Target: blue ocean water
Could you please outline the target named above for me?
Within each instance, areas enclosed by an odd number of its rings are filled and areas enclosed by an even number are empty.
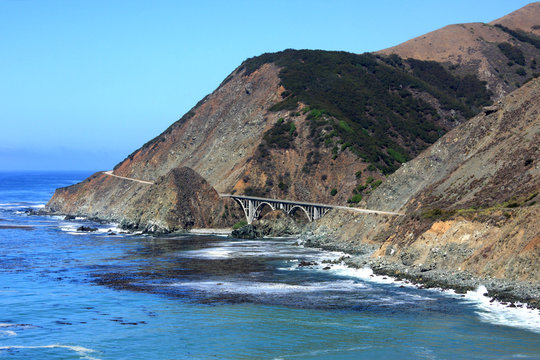
[[[67,221],[60,217],[27,215],[25,209],[42,207],[56,188],[78,182],[91,173],[71,172],[27,173],[0,173],[0,358],[13,359],[407,359],[500,359],[520,358],[540,359],[540,316],[537,311],[508,308],[488,301],[482,289],[464,296],[423,289],[372,275],[368,269],[356,271],[337,264],[326,270],[322,261],[344,255],[296,246],[295,239],[236,240],[218,236],[200,235],[156,237],[121,233],[113,224],[96,224],[83,219]],[[79,225],[95,226],[100,230],[92,233],[76,232]],[[316,267],[298,267],[301,260],[318,262]]]

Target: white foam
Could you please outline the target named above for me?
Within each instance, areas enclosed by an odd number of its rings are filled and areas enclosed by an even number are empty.
[[[75,352],[79,355],[81,359],[96,360],[100,360],[100,359],[93,357],[88,354],[93,353],[97,351],[80,346],[75,346],[56,344],[51,345],[33,346],[24,346],[20,345],[10,346],[0,346],[0,350],[21,349],[32,349],[49,348],[47,349],[58,348],[68,349]]]
[[[353,291],[361,288],[365,288],[365,285],[351,280],[344,280],[342,281],[335,281],[299,284],[297,285],[282,283],[250,282],[243,281],[233,282],[204,281],[200,282],[184,282],[174,283],[168,286],[181,287],[199,291],[257,295],[264,294],[280,294],[304,292],[335,291]]]
[[[191,234],[198,235],[209,235],[224,236],[228,236],[231,234],[232,230],[231,228],[198,228],[196,229],[192,229],[188,232]]]
[[[301,250],[292,242],[287,242],[276,240],[245,240],[243,241],[236,241],[232,242],[228,241],[216,243],[214,247],[183,252],[182,254],[192,258],[213,259],[220,259],[238,257],[251,257],[268,256],[287,259],[300,257],[303,260],[315,261],[328,260],[334,260],[347,254],[340,252],[322,252],[315,249],[308,252]]]
[[[91,233],[96,234],[106,234],[110,232],[119,233],[125,234],[126,232],[117,226],[117,224],[110,224],[109,226],[96,228],[97,230],[89,232],[81,231],[76,230],[83,224],[79,223],[68,223],[64,222],[60,224],[59,229],[72,235],[82,235]],[[92,227],[94,226],[89,226]]]
[[[9,330],[0,330],[0,337],[10,337],[17,336],[17,333],[15,331]]]
[[[374,283],[389,284],[393,284],[406,286],[411,287],[415,287],[414,285],[408,282],[401,281],[394,278],[390,276],[380,275],[375,275],[372,269],[368,267],[360,268],[353,268],[348,266],[343,263],[335,264],[330,264],[322,263],[312,267],[318,271],[330,272],[337,276],[348,277],[354,278]],[[289,270],[294,270],[303,268],[305,267],[298,267],[297,265],[293,265]],[[330,266],[330,269],[324,270],[323,269]]]
[[[187,256],[193,258],[210,259],[222,259],[231,257],[232,251],[226,248],[209,248],[211,249],[206,249],[187,251],[185,252]]]
[[[493,300],[488,296],[484,295],[488,292],[485,286],[480,286],[474,291],[468,291],[463,299],[467,302],[472,304],[477,310],[475,311],[481,320],[494,324],[515,327],[528,330],[536,333],[540,333],[540,310],[527,308],[526,304],[515,303],[516,307],[509,307]]]
[[[44,208],[45,204],[41,202],[30,201],[28,202],[18,202],[4,203],[0,203],[0,208],[7,209],[31,208]]]
[[[299,357],[301,358],[310,357],[329,354],[339,352],[349,352],[361,350],[365,350],[371,348],[371,346],[360,346],[356,347],[340,348],[330,349],[326,348],[326,349],[313,350],[311,351],[293,354],[279,356],[274,358],[273,360],[284,360],[287,358],[295,358]]]
[[[34,328],[35,326],[27,324],[22,324],[4,323],[0,323],[0,328],[20,328],[24,329],[29,328]]]

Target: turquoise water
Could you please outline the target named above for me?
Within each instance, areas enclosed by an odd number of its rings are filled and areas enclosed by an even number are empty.
[[[28,216],[23,210],[45,203],[56,187],[68,185],[87,177],[88,173],[0,173],[0,358],[13,359],[397,359],[479,359],[540,358],[540,317],[536,311],[506,308],[490,302],[478,292],[463,296],[431,290],[423,290],[382,277],[370,276],[369,270],[352,270],[340,265],[324,271],[321,260],[338,258],[341,254],[297,247],[294,239],[237,240],[216,236],[189,236],[154,238],[149,236],[122,234],[112,225],[92,223],[82,219],[67,222],[58,217]],[[82,224],[100,227],[96,233],[79,233],[75,229]],[[320,265],[310,267],[298,267],[300,260],[315,261]]]

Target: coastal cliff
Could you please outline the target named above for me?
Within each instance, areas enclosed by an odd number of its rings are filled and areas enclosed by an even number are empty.
[[[214,188],[203,178],[190,168],[184,167],[173,169],[153,183],[147,183],[115,177],[102,173],[96,173],[81,183],[68,187],[58,189],[47,205],[47,212],[87,217],[100,220],[120,223],[121,227],[132,230],[156,233],[165,233],[183,231],[195,228],[227,227],[238,220],[242,214],[238,211],[232,200],[221,198]]]
[[[417,157],[392,174],[362,205],[371,208],[383,208],[407,214],[400,217],[387,217],[350,214],[334,211],[322,219],[303,235],[303,241],[308,244],[365,255],[357,265],[368,265],[382,272],[416,279],[438,279],[434,284],[455,287],[464,278],[477,280],[468,282],[469,287],[483,279],[503,279],[516,284],[523,282],[530,284],[540,284],[540,214],[538,194],[540,190],[540,78],[526,84],[477,116],[451,131]],[[450,277],[451,272],[459,275]]]

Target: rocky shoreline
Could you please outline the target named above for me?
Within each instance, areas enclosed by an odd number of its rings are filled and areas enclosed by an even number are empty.
[[[337,260],[348,266],[356,269],[369,268],[377,275],[388,276],[401,281],[409,281],[415,284],[420,288],[428,288],[451,289],[460,294],[464,294],[468,291],[474,291],[483,285],[487,290],[487,296],[491,297],[493,301],[498,301],[503,305],[514,307],[525,304],[530,308],[540,309],[540,285],[524,281],[511,281],[502,279],[478,277],[467,271],[434,269],[418,266],[408,266],[388,260],[384,256],[372,257],[378,246],[369,244],[360,244],[354,245],[341,243],[324,235],[315,235],[310,231],[305,231],[299,235],[298,245],[323,249],[329,251],[341,251],[351,256]]]
[[[527,281],[513,281],[488,277],[479,277],[467,271],[438,269],[425,266],[406,265],[393,261],[383,256],[373,257],[379,246],[374,244],[343,242],[330,234],[321,233],[313,234],[311,226],[303,226],[294,222],[290,217],[280,215],[276,212],[265,219],[260,220],[229,233],[233,238],[246,238],[253,239],[265,237],[274,237],[289,236],[298,238],[298,245],[322,249],[328,251],[339,251],[349,255],[335,261],[356,269],[370,268],[375,275],[388,276],[400,281],[409,281],[421,288],[428,288],[451,289],[460,294],[475,290],[480,286],[487,288],[488,296],[504,305],[515,307],[521,304],[526,304],[530,308],[540,309],[540,285]],[[208,229],[200,231],[194,229],[193,233],[209,234],[213,232]],[[29,211],[30,215],[51,215],[50,213]],[[151,232],[154,236],[162,236],[171,235],[171,233]],[[108,223],[102,219],[93,218],[89,219],[101,223]],[[220,229],[219,235],[225,235],[224,229]],[[69,220],[73,218],[68,215],[65,220]],[[123,228],[128,232],[134,229]],[[189,233],[177,231],[173,233]]]

